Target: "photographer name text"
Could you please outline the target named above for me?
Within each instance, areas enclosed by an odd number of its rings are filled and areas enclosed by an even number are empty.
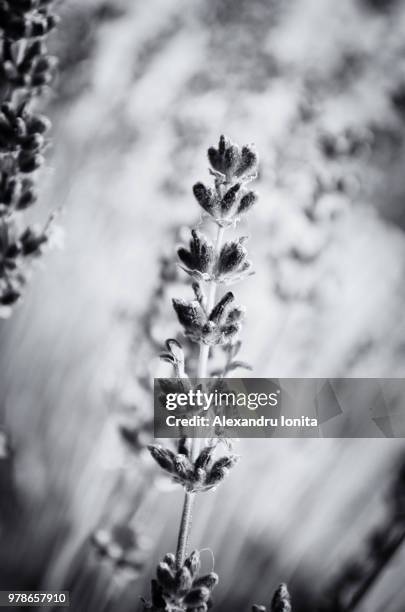
[[[218,415],[211,417],[207,416],[195,415],[187,417],[178,417],[169,414],[166,418],[166,426],[171,427],[189,427],[200,428],[223,427],[231,428],[238,427],[283,427],[287,428],[294,427],[318,427],[318,419],[306,416],[292,417],[288,417],[284,415],[280,415],[280,417],[266,417],[262,416],[246,418],[232,417],[222,415]]]

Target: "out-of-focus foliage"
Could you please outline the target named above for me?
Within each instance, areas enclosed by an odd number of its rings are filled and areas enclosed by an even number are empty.
[[[36,202],[37,194],[34,175],[44,162],[43,154],[46,146],[46,134],[50,126],[48,118],[33,111],[33,101],[51,83],[57,59],[49,53],[46,45],[48,34],[56,25],[57,19],[53,11],[53,2],[49,0],[33,0],[9,2],[5,0],[0,6],[0,180],[0,317],[8,317],[22,294],[31,260],[41,255],[44,247],[50,241],[49,221],[44,227],[25,225],[23,212]]]

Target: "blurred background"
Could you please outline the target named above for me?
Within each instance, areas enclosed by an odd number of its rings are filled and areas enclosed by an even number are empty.
[[[182,491],[167,483],[145,452],[152,412],[151,379],[163,372],[156,357],[166,338],[180,333],[169,299],[191,294],[174,262],[175,247],[187,226],[199,223],[199,212],[190,188],[198,180],[208,181],[206,150],[224,133],[240,144],[254,142],[260,156],[259,203],[241,229],[252,237],[248,247],[257,274],[234,288],[247,313],[241,357],[252,363],[254,377],[403,377],[405,372],[405,38],[405,6],[397,0],[292,0],[130,1],[68,0],[59,7],[61,22],[51,44],[60,62],[59,77],[43,108],[53,121],[52,146],[41,182],[40,216],[61,207],[65,249],[51,252],[34,274],[28,294],[11,319],[0,322],[0,589],[70,588],[73,610],[141,610],[140,596],[148,598],[156,562],[174,548],[182,502]],[[221,581],[215,591],[215,610],[248,611],[253,603],[267,603],[279,581],[288,582],[296,612],[316,609],[403,612],[405,605],[404,488],[405,441],[381,438],[366,440],[243,440],[235,446],[243,459],[219,490],[199,496],[190,545],[203,550],[204,569],[217,571]],[[343,591],[345,603],[364,578],[367,584],[357,604],[336,604]]]

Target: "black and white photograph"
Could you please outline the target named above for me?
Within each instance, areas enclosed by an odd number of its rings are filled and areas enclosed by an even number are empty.
[[[0,610],[107,612],[405,612],[405,2],[389,0],[0,0]]]

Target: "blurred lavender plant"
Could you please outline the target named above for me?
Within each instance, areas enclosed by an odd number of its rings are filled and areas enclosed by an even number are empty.
[[[280,584],[276,590],[273,596],[270,606],[268,607],[261,605],[252,605],[252,612],[291,612],[291,608],[290,597],[288,590],[285,584]]]
[[[214,178],[214,188],[208,187],[201,182],[194,185],[193,192],[205,215],[216,226],[216,237],[213,243],[203,232],[192,230],[189,248],[182,247],[177,250],[181,266],[193,279],[194,300],[173,299],[173,306],[186,337],[199,345],[199,356],[195,374],[199,378],[208,377],[208,362],[211,349],[217,346],[230,347],[228,353],[234,354],[241,346],[237,339],[244,313],[240,306],[235,305],[233,293],[229,291],[216,302],[216,292],[218,284],[230,284],[251,273],[251,264],[247,258],[246,240],[240,238],[223,244],[224,229],[236,225],[241,215],[247,213],[257,201],[257,194],[247,188],[248,183],[257,176],[258,156],[250,145],[241,148],[221,135],[218,148],[212,147],[208,150],[211,174]],[[157,568],[157,579],[152,581],[152,602],[145,602],[145,609],[173,611],[207,610],[211,602],[211,592],[219,578],[213,573],[199,577],[200,559],[197,550],[186,556],[191,526],[193,506],[196,493],[215,488],[225,477],[238,460],[236,455],[230,454],[214,459],[215,443],[211,439],[200,451],[196,440],[179,439],[177,452],[160,445],[150,445],[149,449],[153,458],[175,481],[185,488],[185,496],[178,537],[176,554],[167,554]],[[185,355],[180,343],[173,339],[166,342],[167,351],[160,357],[172,365],[179,386],[191,385],[186,370]],[[204,290],[203,283],[207,286],[207,296]]]
[[[165,555],[164,560],[157,565],[157,578],[152,581],[152,603],[145,602],[145,609],[154,611],[161,610],[176,612],[185,611],[190,612],[198,610],[202,612],[212,605],[211,598],[212,591],[218,582],[218,576],[213,572],[199,577],[200,565],[200,555],[198,551],[193,551],[184,561],[180,568],[174,555],[170,553]]]
[[[323,612],[352,612],[361,604],[375,583],[391,562],[401,546],[405,543],[405,457],[402,457],[399,467],[390,487],[387,503],[387,512],[382,524],[373,530],[367,539],[366,555],[361,558],[348,561],[327,590],[322,603],[316,608]]]
[[[53,0],[0,0],[0,104],[0,154],[1,158],[0,177],[0,317],[8,317],[21,295],[27,280],[27,273],[33,258],[40,256],[50,237],[50,219],[45,226],[24,226],[23,212],[34,204],[37,198],[34,175],[44,162],[43,154],[46,144],[45,134],[50,129],[50,122],[48,118],[33,111],[32,102],[52,80],[57,60],[47,50],[46,41],[48,34],[56,26],[57,18],[52,10]]]
[[[133,462],[136,461],[136,469],[137,483],[132,480],[134,470],[123,470],[110,491],[105,509],[100,520],[81,547],[77,550],[72,566],[71,576],[65,585],[74,592],[75,597],[81,598],[82,594],[76,583],[78,575],[84,575],[91,564],[89,558],[97,561],[100,571],[108,565],[108,573],[114,584],[113,593],[118,593],[126,582],[137,579],[144,568],[147,557],[148,538],[144,536],[144,525],[137,520],[133,526],[135,517],[145,497],[155,485],[159,486],[161,476],[151,469],[150,462],[146,461],[148,454],[147,447],[153,440],[153,416],[152,409],[148,402],[153,393],[153,386],[149,372],[149,366],[144,366],[161,348],[161,343],[156,339],[155,328],[159,323],[163,309],[165,308],[167,295],[179,284],[179,270],[173,258],[162,255],[159,262],[159,271],[156,285],[141,318],[138,332],[132,342],[139,352],[147,356],[141,364],[137,360],[132,371],[138,395],[144,393],[144,401],[122,394],[122,389],[112,389],[108,395],[108,403],[118,416],[118,432],[133,467]],[[105,589],[105,601],[109,598],[113,590],[106,580]],[[119,318],[125,322],[133,319],[128,313],[122,311]],[[118,523],[115,515],[117,504],[121,506],[121,515]],[[178,236],[178,230],[177,225],[173,230],[173,240]],[[123,543],[122,534],[126,534],[127,543]]]
[[[138,576],[140,571],[143,569],[145,561],[145,545],[142,535],[137,533],[132,527],[124,523],[115,525],[109,530],[101,528],[95,531],[91,536],[91,540],[94,548],[100,558],[108,560],[112,566],[113,570],[117,569],[124,570],[133,578]]]

